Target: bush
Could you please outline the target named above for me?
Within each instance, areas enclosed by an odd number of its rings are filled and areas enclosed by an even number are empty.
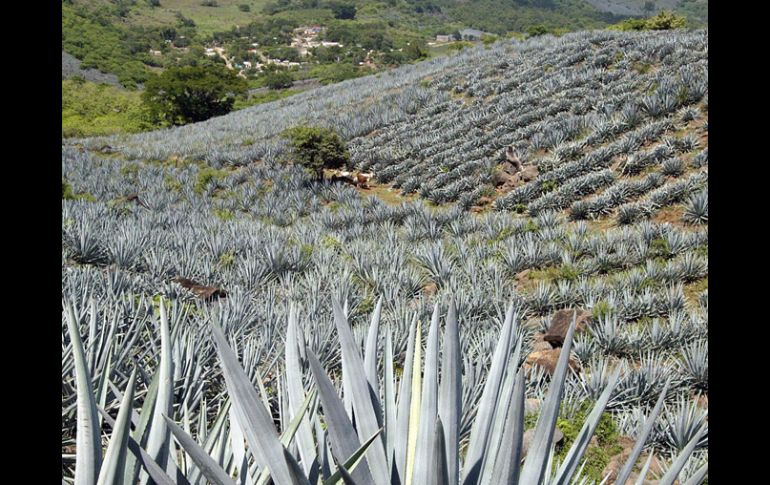
[[[240,4],[238,7],[241,12],[250,12],[250,6],[247,4]]]
[[[338,168],[344,166],[349,160],[349,155],[342,140],[336,132],[327,128],[303,126],[298,126],[287,130],[283,133],[284,137],[288,138],[293,151],[294,163],[301,165],[311,172],[319,179],[323,178],[323,168]]]
[[[265,85],[271,89],[276,90],[278,89],[289,88],[293,86],[293,78],[291,74],[285,71],[279,70],[269,72],[263,77]]]
[[[609,28],[615,30],[629,31],[632,30],[638,31],[651,30],[668,30],[686,27],[687,21],[685,17],[668,11],[663,11],[655,16],[645,19],[628,19]]]

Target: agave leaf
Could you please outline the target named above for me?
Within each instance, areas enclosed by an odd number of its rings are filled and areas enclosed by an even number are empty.
[[[670,382],[669,378],[665,384],[663,389],[653,409],[650,414],[646,419],[643,427],[636,441],[631,453],[619,473],[616,481],[619,483],[625,483],[629,478],[635,464],[645,445],[647,438],[652,430],[658,415],[663,406],[664,401]]]
[[[414,318],[410,328],[402,376],[399,387],[397,423],[397,431],[393,439],[394,443],[394,460],[401,483],[405,482],[407,463],[407,457],[408,439],[411,398],[412,379],[416,337],[415,336],[418,323]]]
[[[677,478],[680,472],[695,449],[702,436],[708,428],[708,423],[703,423],[698,431],[679,454],[659,482],[659,485],[672,485]]]
[[[471,429],[471,433],[463,471],[465,485],[475,485],[480,475],[483,457],[485,451],[493,416],[497,403],[504,374],[509,359],[512,336],[514,332],[515,313],[513,303],[508,309],[487,377],[479,404],[477,414]]]
[[[708,463],[705,463],[695,471],[693,475],[689,478],[687,480],[683,485],[701,485],[703,482],[708,472]]]
[[[501,483],[514,484],[518,483],[523,445],[525,400],[525,388],[526,381],[523,367],[519,369],[515,378],[510,405],[507,410],[503,436],[492,473],[492,483]],[[517,344],[520,348],[521,342]]]
[[[235,410],[231,407],[229,412],[230,426],[230,438],[233,457],[238,473],[238,480],[242,485],[246,484],[249,477],[248,459],[246,454],[245,443],[245,437],[243,433],[242,428],[238,420]],[[197,460],[193,459],[197,465]],[[267,475],[266,468],[264,473]]]
[[[77,397],[77,425],[75,485],[92,485],[96,483],[102,459],[101,434],[95,399],[91,385],[91,378],[86,359],[73,306],[68,302],[66,306],[66,317],[70,339],[72,343],[73,355],[75,363],[75,373]]]
[[[369,447],[374,441],[377,436],[382,430],[381,428],[376,434],[371,437],[358,448],[345,462],[343,466],[345,470],[352,473],[361,461],[362,461],[365,454]],[[342,478],[339,469],[328,479],[323,482],[324,485],[334,485]]]
[[[122,399],[116,421],[104,459],[99,474],[97,485],[121,485],[123,482],[123,475],[126,462],[127,448],[127,443],[130,432],[131,415],[136,378],[136,368],[134,368],[129,378],[126,389]]]
[[[343,373],[348,372],[353,404],[358,432],[368,437],[375,433],[381,426],[379,415],[380,406],[377,398],[372,393],[364,372],[364,365],[360,354],[360,350],[355,341],[346,318],[338,302],[333,300],[333,307],[334,319],[341,346],[343,365]],[[389,476],[384,447],[379,435],[367,458],[375,482],[379,485],[387,485]]]
[[[652,460],[654,456],[654,452],[651,452],[648,457],[639,473],[638,477],[634,485],[643,485],[646,476],[650,467]]]
[[[292,485],[292,474],[283,453],[283,447],[280,442],[271,417],[266,409],[262,404],[253,385],[239,363],[237,357],[228,344],[222,331],[218,327],[212,326],[212,333],[220,360],[227,389],[232,401],[250,449],[260,467],[269,467],[276,485]]]
[[[482,459],[482,463],[480,479],[480,483],[489,484],[492,477],[493,471],[498,454],[502,451],[501,444],[506,427],[506,421],[511,404],[516,376],[517,360],[511,358],[508,363],[508,369],[506,370],[505,377],[493,418],[493,425],[489,433],[487,444],[487,448]]]
[[[389,469],[393,470],[394,460],[397,423],[396,418],[396,409],[395,386],[393,364],[393,356],[392,333],[389,325],[386,330],[384,357],[384,393],[385,415],[385,427],[384,438]]]
[[[327,424],[327,431],[331,444],[333,457],[352,456],[360,446],[359,440],[354,428],[335,389],[314,353],[309,349],[307,349],[308,360],[312,374],[316,382],[324,413],[324,417]],[[359,483],[366,484],[374,483],[367,463],[363,463],[354,473]]]
[[[417,439],[416,459],[414,469],[413,483],[421,484],[426,483],[430,480],[433,473],[434,459],[432,455],[434,450],[434,443],[436,436],[435,426],[438,413],[438,392],[439,378],[438,360],[439,306],[435,304],[428,335],[425,361],[424,374],[422,385],[420,417]]]
[[[429,474],[429,480],[432,485],[442,485],[451,483],[448,478],[448,468],[446,453],[447,448],[444,437],[444,431],[440,416],[437,416],[434,428],[435,432],[432,455],[434,459],[434,464],[430,467],[433,473]]]
[[[300,426],[300,423],[306,419],[305,415],[311,403],[314,399],[316,394],[314,390],[308,394],[300,408],[295,414],[295,416],[285,431],[281,435],[280,439],[281,443],[284,447],[288,447]],[[263,468],[256,482],[259,485],[267,483],[269,476],[269,471]],[[314,455],[311,464],[312,465],[316,463]]]
[[[576,324],[576,311],[574,311],[572,321],[566,335],[555,370],[553,374],[547,395],[543,403],[532,441],[520,476],[520,482],[527,484],[534,484],[541,483],[545,476],[549,459],[549,450],[552,446],[552,441],[561,402],[568,365],[573,336]]]
[[[189,482],[182,477],[178,476],[176,481],[172,480],[166,473],[139,444],[133,437],[129,436],[127,442],[128,450],[135,456],[137,463],[142,465],[156,485],[189,485]],[[99,409],[99,412],[107,423],[113,428],[116,424],[115,420],[107,413],[103,409]]]
[[[357,483],[344,467],[345,466],[339,465],[338,464],[338,468],[337,468],[344,485],[357,485]]]
[[[289,414],[289,419],[295,418],[293,411],[301,406],[305,397],[299,353],[299,343],[297,338],[298,326],[295,308],[292,304],[289,313],[289,321],[287,330],[285,347],[286,383],[286,388],[288,396]],[[297,432],[297,445],[305,474],[309,474],[315,455],[314,445],[310,423],[307,418],[303,418],[300,422]]]
[[[132,439],[141,445],[145,443],[146,432],[153,415],[154,406],[157,399],[158,386],[160,381],[160,373],[156,372],[153,377],[147,390],[142,407],[139,424],[135,428],[131,435]],[[136,482],[139,472],[140,463],[134,453],[127,456],[123,481],[127,484]]]
[[[462,413],[462,363],[457,312],[454,300],[452,300],[449,307],[443,341],[442,370],[439,401],[439,414],[446,445],[445,455],[447,463],[447,483],[454,484],[459,483],[459,444],[460,424]]]
[[[165,300],[160,298],[160,325],[161,347],[159,368],[160,378],[158,389],[157,401],[154,407],[147,444],[147,451],[162,468],[167,465],[170,436],[163,415],[173,415],[173,369],[169,325],[165,307]]]
[[[609,379],[607,385],[595,404],[591,412],[586,419],[574,442],[557,472],[557,477],[554,485],[568,485],[580,461],[588,448],[589,442],[597,427],[607,404],[616,385],[620,376],[621,367],[617,366],[615,370]],[[618,483],[625,483],[624,480]]]
[[[414,361],[412,371],[411,401],[409,413],[409,422],[406,461],[406,485],[412,485],[416,455],[416,449],[420,418],[421,402],[421,363],[422,359],[421,354],[421,322],[418,321],[415,337],[414,352]]]
[[[215,485],[235,485],[235,483],[231,478],[205,451],[199,444],[182,429],[168,417],[164,416],[164,418],[171,431],[183,449],[188,453],[203,475]]]
[[[371,321],[367,336],[364,357],[364,366],[367,378],[371,387],[377,390],[379,383],[377,369],[378,328],[381,316],[382,302],[382,295],[378,299]]]

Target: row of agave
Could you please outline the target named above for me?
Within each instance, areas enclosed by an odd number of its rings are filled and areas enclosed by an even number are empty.
[[[605,383],[596,389],[593,408],[562,462],[554,463],[553,435],[562,400],[576,321],[574,315],[523,461],[526,373],[521,365],[523,341],[517,329],[519,317],[514,307],[509,307],[499,334],[469,433],[461,429],[463,380],[460,328],[454,303],[450,303],[442,334],[439,304],[435,306],[423,348],[422,323],[412,319],[401,376],[396,376],[391,328],[380,329],[382,299],[378,302],[367,331],[363,355],[342,306],[333,300],[334,325],[339,339],[340,365],[329,374],[302,337],[296,311],[290,311],[284,349],[284,365],[280,380],[285,398],[280,411],[281,433],[277,431],[258,368],[248,365],[261,359],[244,351],[242,366],[223,327],[215,323],[208,325],[221,370],[227,398],[215,413],[210,429],[203,415],[195,440],[186,406],[176,407],[175,378],[184,362],[173,343],[183,332],[181,320],[168,319],[165,301],[159,301],[159,361],[150,382],[139,364],[122,377],[126,384],[121,392],[102,374],[94,393],[91,369],[96,358],[94,341],[84,348],[78,314],[71,301],[64,304],[77,390],[77,446],[74,482],[78,484],[161,483],[274,483],[278,484],[315,483],[402,483],[471,484],[494,483],[589,483],[581,474],[581,462],[604,410],[612,400],[621,377],[622,366],[591,373],[603,377]],[[626,483],[656,424],[669,384],[665,384],[652,410],[640,419],[635,446],[619,472],[615,483]],[[703,420],[657,483],[673,484],[708,430]],[[107,385],[121,402],[115,418],[104,409]],[[687,485],[701,483],[708,471],[707,462],[689,474]],[[139,414],[134,408],[140,374],[147,385]],[[112,429],[105,453],[102,449],[102,420]],[[635,480],[642,483],[651,463],[652,453]],[[342,398],[333,381],[341,382]],[[384,332],[384,346],[378,346]]]
[[[461,54],[404,67],[389,73],[314,90],[268,105],[258,106],[199,124],[144,134],[87,140],[82,144],[96,149],[106,144],[132,158],[165,160],[172,156],[200,160],[214,166],[243,165],[256,159],[270,164],[281,158],[287,145],[275,135],[298,122],[336,127],[349,142],[354,164],[363,170],[374,170],[378,179],[441,204],[462,199],[466,209],[483,194],[478,183],[487,185],[490,168],[499,162],[502,148],[512,145],[526,159],[542,148],[555,155],[581,135],[582,151],[597,147],[639,125],[666,123],[678,129],[698,116],[691,106],[707,97],[707,32],[693,32],[639,33],[601,32],[577,33],[558,38],[547,36],[522,42],[502,41],[487,49],[472,49]],[[639,136],[623,140],[622,153],[629,153],[639,147]],[[458,87],[471,102],[451,98]],[[580,175],[597,168],[594,163],[583,166]],[[545,168],[550,162],[549,155],[535,162]],[[513,201],[501,210],[521,202]]]

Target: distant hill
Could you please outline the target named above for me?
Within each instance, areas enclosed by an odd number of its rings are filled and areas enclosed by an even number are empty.
[[[685,15],[694,25],[701,26],[708,22],[708,0],[587,0],[585,1],[601,12],[608,12],[616,15],[629,16],[643,16],[657,13],[663,10],[670,10]]]
[[[81,77],[88,81],[96,83],[104,83],[117,86],[121,86],[118,77],[113,74],[108,74],[92,68],[85,69],[81,68],[82,61],[67,53],[62,50],[62,79],[68,79],[74,77]]]

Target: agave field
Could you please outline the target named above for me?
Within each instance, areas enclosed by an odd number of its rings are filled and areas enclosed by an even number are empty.
[[[89,484],[494,484],[701,484],[708,479],[708,32],[657,33],[589,32],[497,44],[304,93],[192,125],[138,135],[66,141],[62,146],[62,172],[71,196],[62,199],[62,483]],[[280,163],[290,151],[280,132],[299,123],[332,127],[346,139],[355,169],[374,172],[376,184],[394,194],[386,201],[373,192],[314,179],[298,167]],[[507,151],[521,162],[528,179],[501,177]],[[558,315],[568,316],[560,338],[550,338]]]

